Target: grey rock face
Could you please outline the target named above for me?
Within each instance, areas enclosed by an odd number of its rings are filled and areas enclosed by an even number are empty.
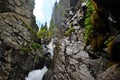
[[[54,79],[52,80],[94,80],[94,78],[92,74],[91,75],[91,70],[89,69],[90,61],[90,57],[89,57],[87,52],[83,50],[83,44],[84,46],[83,42],[80,41],[81,43],[76,42],[76,40],[73,44],[72,41],[70,44],[66,44],[68,43],[69,39],[67,42],[67,39],[66,38],[62,38],[64,39],[60,40],[60,45],[61,43],[60,47],[58,47],[55,49],[60,51],[58,53],[58,51],[54,54],[56,55],[55,58],[54,73],[52,78]]]
[[[30,29],[30,28],[33,29],[29,26],[33,25],[34,29],[37,29],[36,25],[34,23],[35,19],[32,17],[34,17],[32,13],[34,5],[34,0],[0,0],[0,80],[24,80],[25,76],[29,73],[28,72],[36,68],[42,68],[45,62],[44,61],[43,52],[42,48],[34,48],[33,49],[32,44],[36,43],[34,42],[34,38],[36,38],[35,34]],[[39,67],[36,66],[39,64]]]
[[[69,16],[64,23],[67,28],[69,28],[73,27],[75,30],[76,31],[72,33],[69,37],[65,37],[59,40],[59,43],[56,44],[55,54],[54,58],[55,56],[54,72],[54,73],[51,80],[53,79],[54,80],[93,80],[95,79],[93,75],[91,73],[91,69],[89,68],[90,62],[90,58],[87,52],[85,51],[84,51],[83,34],[84,29],[81,28],[79,24],[80,23],[78,23],[82,16],[79,15],[81,15],[80,10],[79,10],[75,12],[74,16]]]
[[[24,17],[27,19],[30,19],[28,20],[30,24],[32,27],[32,28],[37,29],[38,29],[38,28],[35,22],[35,17],[33,15],[34,4],[34,0],[1,0],[0,3],[0,13],[12,12]]]
[[[84,48],[84,40],[83,36],[85,31],[84,24],[82,23],[84,19],[84,14],[81,8],[81,6],[78,6],[82,3],[81,2],[80,0],[77,5],[77,9],[79,10],[72,12],[75,14],[73,15],[69,14],[67,18],[65,19],[64,23],[63,23],[66,29],[67,30],[71,28],[72,28],[76,29],[68,36],[67,37],[65,36],[62,38],[58,38],[58,42],[56,44],[54,60],[54,66],[52,78],[49,80],[118,80],[120,79],[118,75],[120,73],[119,66],[118,64],[111,63],[111,61],[105,55],[107,54],[103,51],[99,51],[97,52],[92,55],[89,51],[85,51]],[[94,54],[100,54],[97,57]],[[92,58],[95,56],[97,58]],[[89,46],[90,48],[92,47],[90,46]]]
[[[14,49],[18,49],[22,46],[27,46],[30,41],[32,40],[32,36],[29,32],[27,28],[26,28],[24,24],[20,19],[19,16],[20,18],[20,16],[13,13],[4,13],[0,14],[0,21],[1,19],[0,24],[0,34],[1,32],[0,37],[3,41],[5,43],[10,46],[16,48]]]
[[[10,12],[14,12],[20,15],[24,16],[28,18],[31,18],[33,11],[32,13],[34,6],[34,0],[1,0],[0,2],[1,6],[0,9],[0,13]]]
[[[96,80],[119,80],[120,78],[119,73],[120,75],[120,68],[119,64],[115,64],[113,65],[107,69],[107,70],[102,73],[98,75]]]

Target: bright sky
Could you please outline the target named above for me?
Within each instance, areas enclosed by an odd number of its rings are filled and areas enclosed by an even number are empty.
[[[49,24],[51,17],[52,11],[55,1],[60,1],[58,0],[46,0],[48,1],[44,0],[35,0],[35,8],[33,13],[36,17],[36,22],[40,28],[39,24],[40,25],[43,23],[47,22]]]

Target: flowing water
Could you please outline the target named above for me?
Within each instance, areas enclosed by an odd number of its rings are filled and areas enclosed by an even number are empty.
[[[53,38],[50,43],[47,47],[49,48],[48,51],[49,53],[50,51],[51,59],[53,59],[53,57],[54,53],[53,55],[55,46],[53,42]]]
[[[43,69],[34,70],[30,72],[29,73],[27,77],[25,77],[25,80],[42,80],[43,77],[47,70],[48,70],[46,66],[44,66]],[[52,39],[48,46],[45,46],[44,44],[43,49],[47,51],[45,52],[49,52],[50,54],[51,59],[52,59],[54,54],[53,55],[54,47],[55,47],[53,43],[53,39]]]
[[[29,71],[28,77],[25,78],[25,80],[42,80],[43,77],[46,71],[48,70],[46,66],[44,66],[43,69],[39,70],[41,69],[37,70],[34,70],[30,72]]]

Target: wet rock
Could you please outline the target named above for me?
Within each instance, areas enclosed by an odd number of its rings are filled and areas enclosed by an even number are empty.
[[[53,71],[54,70],[48,69],[44,76],[42,80],[51,80],[49,79],[54,80],[52,79]]]
[[[73,28],[77,30],[80,29],[80,26],[73,26]]]
[[[96,80],[119,80],[120,78],[120,76],[118,76],[120,73],[120,68],[119,64],[115,64],[113,65],[105,71],[102,73],[98,75]]]

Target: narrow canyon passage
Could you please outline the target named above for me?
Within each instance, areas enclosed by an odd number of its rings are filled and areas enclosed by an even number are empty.
[[[119,12],[120,4],[119,6],[120,0],[55,0],[51,0],[47,1],[43,0],[0,0],[0,80],[120,80],[120,49],[120,10]],[[34,8],[38,8],[35,11]]]

